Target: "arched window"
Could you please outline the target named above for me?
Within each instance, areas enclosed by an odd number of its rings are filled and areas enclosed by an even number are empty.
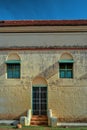
[[[59,63],[59,77],[62,78],[73,78],[73,63],[74,61],[72,55],[68,53],[63,53],[60,58]]]
[[[21,62],[19,55],[15,53],[11,53],[13,54],[9,54],[5,63],[6,63],[7,67],[7,78],[13,78],[11,79],[15,78],[18,79],[16,78],[20,78],[20,60]]]

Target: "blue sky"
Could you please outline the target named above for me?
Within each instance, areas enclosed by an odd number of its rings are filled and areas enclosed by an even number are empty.
[[[87,19],[87,0],[0,0],[0,20],[56,20],[73,19]]]

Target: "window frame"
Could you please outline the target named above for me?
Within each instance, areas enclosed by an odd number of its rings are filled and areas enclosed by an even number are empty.
[[[21,61],[19,60],[8,60],[4,63],[6,63],[6,78],[9,79],[20,79],[21,77]],[[13,72],[10,73],[13,73],[11,77],[7,74],[9,73],[8,70],[9,72],[8,68],[9,70],[8,65],[11,65],[9,66],[14,65],[13,70]],[[17,77],[15,72],[18,72],[19,77],[18,75]],[[17,67],[14,66],[18,65],[18,67],[19,65],[18,70]],[[11,68],[12,70],[12,67]],[[16,70],[14,70],[14,69],[15,69]]]
[[[59,62],[59,74],[59,78],[72,79],[73,79],[74,76],[73,71],[73,62]],[[60,69],[60,65],[64,65],[64,66],[63,70],[61,67]],[[68,72],[72,73],[70,74],[71,76],[68,75]],[[70,64],[71,64],[71,68],[68,68]],[[64,76],[61,75],[62,71],[64,74],[63,73]]]

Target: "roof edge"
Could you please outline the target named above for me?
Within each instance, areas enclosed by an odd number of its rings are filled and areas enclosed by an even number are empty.
[[[3,21],[5,20],[0,21],[0,27],[16,26],[83,26],[87,25],[87,20],[81,19],[79,20],[7,20]]]

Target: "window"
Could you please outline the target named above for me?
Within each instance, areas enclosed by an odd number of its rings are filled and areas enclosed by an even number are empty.
[[[10,53],[7,57],[5,62],[7,67],[7,78],[10,78],[15,79],[20,78],[20,70],[21,60],[20,56],[16,53]]]
[[[73,78],[73,63],[59,63],[59,68],[60,78]]]
[[[60,57],[59,62],[59,77],[62,78],[73,78],[73,65],[74,61],[73,56],[68,52],[63,53]]]
[[[18,63],[8,63],[7,66],[7,78],[20,78],[20,64]]]

